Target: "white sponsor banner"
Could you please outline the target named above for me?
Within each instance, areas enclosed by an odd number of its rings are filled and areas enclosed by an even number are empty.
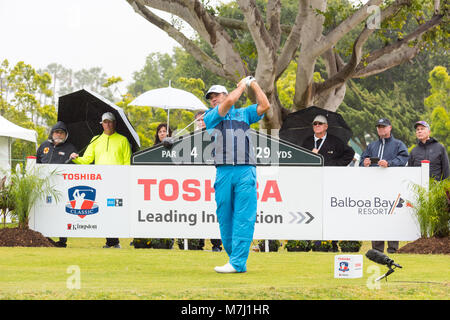
[[[351,240],[398,240],[411,241],[420,237],[420,229],[415,218],[411,207],[414,196],[411,188],[412,184],[421,184],[421,168],[404,167],[400,168],[359,167],[355,168],[338,168],[324,167],[324,205],[323,209],[324,219],[324,239]]]
[[[159,238],[163,237],[192,238],[220,238],[219,226],[217,220],[214,188],[215,174],[215,168],[211,166],[134,166],[131,171],[131,193],[130,230],[132,235],[136,237],[152,237]],[[256,239],[320,239],[322,234],[321,201],[322,197],[321,168],[317,167],[310,168],[292,167],[257,167],[258,195],[256,223],[254,237]],[[313,195],[309,192],[314,189]]]
[[[29,226],[46,236],[81,237],[138,237],[161,238],[220,238],[220,232],[217,220],[214,188],[215,166],[182,166],[158,165],[118,166],[86,165],[36,165],[49,170],[56,168],[60,173],[53,183],[61,193],[61,201],[47,197],[33,209]],[[258,194],[257,216],[254,239],[357,240],[414,240],[420,237],[419,229],[409,203],[414,197],[410,187],[411,183],[421,184],[421,168],[386,168],[316,167],[261,167],[257,168]]]
[[[46,236],[61,237],[129,237],[129,172],[131,167],[127,166],[66,165],[36,165],[36,167],[51,171],[56,168],[58,175],[54,178],[53,183],[61,196],[58,203],[52,196],[45,195],[43,200],[34,208],[34,214],[31,224],[32,228]]]
[[[321,239],[322,235],[322,173],[323,175],[322,167],[257,167],[258,193],[258,208],[257,212],[260,217],[258,220],[263,222],[255,225],[254,239],[282,239],[286,240],[295,239],[301,240],[316,239]]]

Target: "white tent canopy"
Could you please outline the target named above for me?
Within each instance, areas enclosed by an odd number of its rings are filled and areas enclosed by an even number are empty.
[[[36,131],[28,129],[23,128],[15,124],[0,116],[0,169],[5,170],[9,170],[11,165],[11,146],[13,138],[26,140],[32,142],[37,143],[37,135]]]

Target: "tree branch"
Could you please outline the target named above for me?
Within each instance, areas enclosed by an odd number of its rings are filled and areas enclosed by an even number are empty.
[[[323,54],[323,52],[336,45],[336,43],[340,40],[349,32],[368,17],[371,15],[371,10],[369,10],[369,7],[374,6],[379,6],[382,2],[382,0],[369,0],[366,4],[354,13],[354,14],[343,21],[335,28],[326,35],[322,41],[318,42],[316,46],[311,50],[315,56],[319,56]]]
[[[366,42],[376,29],[371,26],[369,29],[367,25],[364,29],[359,35],[355,41],[353,47],[352,55],[348,63],[338,72],[331,76],[324,82],[320,84],[315,84],[316,88],[316,92],[319,94],[324,91],[341,85],[349,79],[353,75],[361,60],[362,59],[363,47]],[[412,0],[398,0],[381,12],[380,20],[379,23],[390,17],[395,16],[402,7],[410,4]]]
[[[277,61],[276,72],[276,79],[278,79],[288,66],[294,56],[300,45],[301,34],[302,28],[306,20],[308,12],[307,9],[307,0],[299,0],[299,10],[296,17],[294,24],[283,47],[282,51]]]
[[[269,0],[267,6],[266,19],[269,26],[268,29],[274,45],[275,51],[280,47],[281,33],[280,19],[281,15],[281,0]]]
[[[258,58],[257,68],[255,72],[255,77],[257,78],[258,82],[265,90],[266,94],[270,95],[273,91],[274,81],[274,73],[276,54],[273,42],[269,33],[266,28],[261,14],[258,8],[257,8],[255,0],[238,0],[239,5],[243,13],[257,50]]]
[[[365,77],[379,73],[411,59],[415,57],[419,51],[419,47],[410,47],[409,43],[420,38],[423,34],[440,24],[444,16],[442,15],[434,15],[430,20],[416,28],[414,31],[401,40],[397,41],[397,42],[375,51],[366,59],[361,62],[356,69],[352,78],[356,78]],[[386,66],[383,66],[382,63],[386,63]]]
[[[179,43],[198,61],[207,68],[216,74],[225,78],[229,78],[225,73],[222,65],[207,55],[206,53],[199,49],[197,45],[187,38],[173,26],[163,19],[154,14],[143,5],[141,3],[133,1],[129,1],[134,10],[142,16],[147,20],[159,28],[164,31],[171,37]]]
[[[247,23],[244,21],[231,18],[217,16],[215,17],[218,23],[225,28],[233,29],[234,30],[249,31]],[[291,32],[292,26],[283,24],[280,24],[280,29],[282,33],[282,34],[287,35]]]
[[[323,15],[317,15],[317,10],[324,11],[326,10],[326,0],[316,0],[312,1],[306,1],[306,18],[301,29],[300,40],[301,50],[297,62],[296,82],[295,86],[294,107],[297,110],[308,107],[312,104],[312,99],[315,94],[313,84],[313,77],[314,69],[318,56],[314,55],[314,52],[309,48],[313,48],[322,39],[323,25],[325,18]]]
[[[127,0],[133,7],[133,3],[140,3],[142,8],[146,6],[168,12],[181,18],[189,24],[211,46],[218,58],[226,78],[233,81],[237,81],[249,73],[248,71],[228,34],[222,26],[218,23],[214,17],[209,14],[198,0]],[[217,73],[216,67],[212,72]],[[192,47],[188,50],[191,54]],[[204,65],[209,68],[210,65]],[[183,43],[179,43],[184,46]]]

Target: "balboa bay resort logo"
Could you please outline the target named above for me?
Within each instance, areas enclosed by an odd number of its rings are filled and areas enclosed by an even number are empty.
[[[375,197],[371,199],[354,199],[350,197],[339,198],[337,197],[331,197],[330,200],[331,200],[330,204],[332,208],[352,208],[356,209],[358,214],[363,215],[392,215],[396,213],[397,209],[402,208],[409,207],[413,207],[411,202],[402,198],[400,193],[397,197],[390,199],[379,197]]]
[[[83,218],[87,215],[97,214],[99,210],[98,204],[95,203],[96,193],[96,189],[88,186],[76,186],[68,189],[68,194],[69,202],[65,208],[66,212],[70,214],[77,215],[81,218]]]

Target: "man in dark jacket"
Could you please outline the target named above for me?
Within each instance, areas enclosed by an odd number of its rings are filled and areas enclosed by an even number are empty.
[[[321,154],[324,158],[324,166],[347,166],[353,159],[355,153],[353,149],[342,141],[341,139],[331,134],[327,133],[328,127],[328,123],[327,118],[323,115],[317,115],[314,119],[312,123],[314,134],[303,141],[302,146],[303,147],[315,153]],[[334,240],[332,243],[332,250],[337,253],[338,250],[338,241]]]
[[[385,118],[383,118],[378,120],[376,126],[379,140],[370,143],[361,155],[360,166],[368,167],[371,166],[377,166],[385,168],[390,167],[397,167],[406,166],[408,159],[408,152],[407,148],[403,142],[397,139],[395,139],[391,133],[392,127],[390,120]],[[388,253],[394,253],[398,250],[399,241],[388,241]],[[384,253],[384,241],[372,241],[372,248]]]
[[[407,148],[403,142],[397,139],[391,134],[392,128],[391,123],[389,119],[383,118],[378,121],[376,126],[379,139],[369,144],[361,155],[360,166],[370,167],[371,166],[378,166],[386,168],[389,167],[398,167],[405,166],[408,160],[408,152]]]
[[[52,128],[49,135],[48,140],[47,140],[41,144],[37,151],[36,160],[37,163],[52,164],[64,164],[69,158],[70,154],[77,151],[75,147],[71,143],[67,143],[68,133],[66,126],[63,121],[58,121]]]
[[[430,177],[440,181],[449,177],[449,159],[445,147],[436,140],[430,136],[430,127],[428,123],[424,121],[419,121],[415,123],[414,127],[416,131],[416,135],[418,142],[417,146],[411,151],[407,166],[421,166],[421,160],[430,160]]]
[[[64,164],[69,158],[70,154],[77,151],[74,145],[65,141],[68,139],[68,133],[66,125],[62,121],[58,121],[52,128],[49,135],[48,140],[47,140],[41,144],[37,151],[36,158],[36,163],[51,164]],[[56,245],[60,247],[67,247],[67,238],[61,237],[57,243],[56,241]]]
[[[337,137],[327,133],[328,125],[327,118],[322,115],[317,115],[312,123],[314,134],[303,141],[302,146],[303,147],[315,153],[321,154],[324,158],[324,166],[347,166],[353,159],[355,153],[353,149]]]

